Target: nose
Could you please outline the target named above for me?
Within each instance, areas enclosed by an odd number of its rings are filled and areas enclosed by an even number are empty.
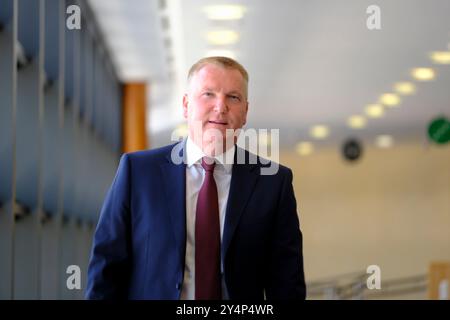
[[[214,110],[218,113],[224,113],[228,111],[228,105],[227,107],[226,97],[221,95],[219,95],[215,101],[215,103]]]

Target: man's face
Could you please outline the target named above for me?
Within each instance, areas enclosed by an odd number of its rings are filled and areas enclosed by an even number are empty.
[[[207,64],[193,75],[188,86],[188,91],[183,98],[183,104],[184,116],[187,120],[188,124],[190,137],[199,145],[203,147],[211,142],[211,136],[208,132],[208,129],[216,129],[211,131],[220,132],[225,140],[225,134],[227,129],[240,129],[246,122],[246,118],[248,109],[247,92],[246,82],[238,70],[225,68],[212,64]],[[200,129],[197,127],[201,127],[203,134],[202,141],[196,141],[194,131]]]

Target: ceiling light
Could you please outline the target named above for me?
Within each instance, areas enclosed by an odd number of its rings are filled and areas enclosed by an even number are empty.
[[[430,55],[431,59],[434,63],[441,64],[450,64],[450,51],[442,51],[438,52],[432,52]]]
[[[415,85],[410,82],[398,82],[400,83],[396,83],[394,86],[395,91],[400,94],[407,95],[413,94],[415,91]]]
[[[209,50],[206,55],[207,57],[218,56],[227,57],[232,59],[236,59],[236,55],[233,51],[229,50]]]
[[[412,74],[413,78],[419,81],[427,81],[431,80],[435,78],[435,73],[433,69],[429,68],[416,68],[412,70]]]
[[[380,102],[384,105],[391,107],[398,105],[400,103],[400,99],[398,95],[390,93],[385,93],[387,94],[383,94],[380,98]]]
[[[366,107],[365,111],[368,116],[372,118],[379,118],[383,116],[384,114],[384,109],[382,105],[380,104],[371,104]]]
[[[329,128],[323,125],[317,125],[313,127],[312,127],[310,131],[311,136],[317,139],[321,139],[326,138],[329,134]]]
[[[387,148],[392,147],[393,143],[393,139],[392,136],[388,135],[380,135],[376,137],[375,142],[376,146],[380,147],[381,148]]]
[[[242,19],[246,10],[245,7],[238,5],[214,5],[212,6],[208,6],[204,8],[204,10],[208,18],[212,20],[233,20]]]
[[[308,142],[301,142],[296,145],[296,151],[299,155],[303,156],[310,155],[313,151],[313,147],[312,143]]]
[[[228,45],[236,43],[239,39],[239,35],[237,32],[230,30],[221,30],[217,31],[211,31],[207,33],[207,39],[210,44],[215,45]]]
[[[353,116],[351,116],[348,120],[348,126],[354,129],[360,129],[365,127],[367,122],[366,118],[362,117],[364,116],[355,115]]]

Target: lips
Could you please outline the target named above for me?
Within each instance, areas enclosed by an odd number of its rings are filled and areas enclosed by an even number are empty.
[[[208,123],[222,125],[226,125],[229,123],[222,121],[215,120],[212,120],[208,121]]]

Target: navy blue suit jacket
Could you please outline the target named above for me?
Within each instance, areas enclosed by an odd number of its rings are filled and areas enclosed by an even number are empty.
[[[86,299],[179,299],[184,276],[186,239],[186,210],[185,203],[186,167],[185,163],[175,164],[171,159],[172,149],[179,143],[157,149],[125,154],[121,158],[118,170],[103,205],[95,233],[89,266]],[[265,294],[267,299],[304,299],[306,295],[303,267],[302,240],[292,183],[292,170],[280,165],[277,173],[273,175],[260,175],[263,164],[259,161],[255,164],[237,164],[233,166],[221,249],[225,281],[230,299],[263,299]],[[249,152],[238,149],[244,152],[248,160]],[[181,148],[180,156],[184,156]]]

